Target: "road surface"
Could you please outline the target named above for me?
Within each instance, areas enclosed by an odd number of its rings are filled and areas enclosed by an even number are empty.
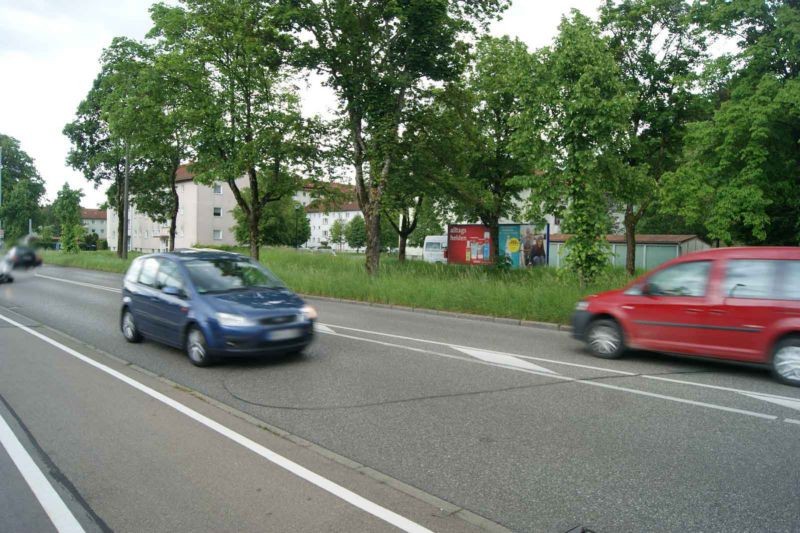
[[[775,383],[764,369],[640,353],[615,362],[594,359],[562,332],[311,299],[321,314],[316,343],[302,356],[229,362],[205,369],[192,367],[181,352],[151,343],[128,345],[118,331],[120,275],[47,266],[0,287],[0,315],[14,322],[0,320],[0,391],[17,417],[1,412],[3,418],[28,429],[13,432],[39,444],[22,443],[28,450],[42,449],[58,473],[53,483],[81,523],[121,530],[220,530],[374,531],[397,526],[291,473],[180,412],[18,327],[23,326],[177,400],[392,514],[433,531],[464,531],[476,528],[560,532],[585,524],[597,531],[800,531],[800,390]],[[29,502],[8,523],[42,520],[36,498],[20,489],[23,481],[11,479],[0,493],[0,501]],[[0,472],[14,472],[6,457],[0,455]]]

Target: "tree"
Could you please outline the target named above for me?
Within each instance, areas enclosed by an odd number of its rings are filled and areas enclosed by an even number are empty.
[[[401,136],[401,124],[408,101],[416,89],[429,82],[455,79],[460,73],[465,47],[463,37],[501,12],[508,4],[508,0],[448,0],[397,2],[347,2],[339,0],[280,0],[284,19],[301,37],[296,56],[299,63],[326,76],[327,83],[336,93],[344,119],[343,133],[350,142],[349,159],[353,167],[358,200],[367,228],[366,270],[371,276],[378,273],[380,246],[381,214],[384,208],[383,198],[394,165]]]
[[[191,72],[187,98],[191,105],[189,126],[192,131],[191,144],[196,156],[192,169],[196,173],[195,180],[201,183],[224,181],[229,185],[247,222],[251,257],[258,259],[258,246],[262,215],[267,204],[292,195],[300,186],[300,172],[311,172],[319,150],[316,142],[317,124],[302,118],[297,94],[289,79],[291,73],[285,68],[283,51],[292,40],[273,25],[270,1],[208,0],[188,0],[175,7],[158,4],[151,9],[154,25],[151,35],[159,39],[159,46],[171,55],[170,61],[180,63]],[[235,181],[243,176],[247,176],[249,196],[245,195]]]
[[[355,217],[346,225],[345,236],[348,246],[354,249],[358,252],[366,243],[367,239],[366,228],[366,223],[361,215]]]
[[[528,168],[537,170],[520,181],[532,188],[529,210],[534,216],[546,212],[564,214],[563,229],[573,235],[567,243],[566,264],[580,275],[581,284],[589,281],[608,265],[605,235],[610,225],[609,207],[619,188],[619,182],[629,171],[622,157],[629,145],[628,124],[633,102],[626,92],[619,68],[596,24],[576,10],[569,17],[562,20],[553,48],[540,50],[534,70],[526,79],[530,82],[523,88],[526,113],[519,120],[516,142],[518,153],[529,160]]]
[[[514,215],[523,187],[515,178],[529,171],[524,158],[515,153],[512,146],[516,130],[521,119],[522,105],[519,89],[520,80],[530,75],[532,60],[523,42],[506,37],[500,38],[484,37],[478,44],[475,62],[469,73],[464,88],[459,88],[446,95],[457,116],[455,134],[464,136],[461,157],[465,159],[461,164],[463,174],[455,176],[450,185],[455,201],[455,210],[468,220],[479,220],[489,228],[492,241],[495,245],[492,250],[495,264],[499,262],[499,220]]]
[[[310,224],[301,205],[288,196],[277,201],[267,204],[261,218],[258,236],[258,245],[277,246],[296,246],[300,243],[305,242],[310,238]],[[237,242],[249,244],[250,235],[248,221],[238,206],[234,211],[234,216],[236,223],[234,230]],[[249,195],[249,190],[244,190],[243,195]]]
[[[22,179],[15,182],[9,194],[4,195],[2,207],[0,211],[0,218],[3,222],[3,227],[5,231],[5,241],[14,242],[28,234],[29,222],[31,220],[38,222],[39,208],[39,198],[44,194],[44,187],[40,182]]]
[[[64,228],[76,225],[80,225],[81,219],[80,203],[84,193],[78,189],[73,189],[65,182],[63,186],[59,191],[56,199],[53,204],[53,209],[54,213],[62,227]]]
[[[54,213],[57,218],[62,229],[61,236],[62,249],[68,253],[77,253],[79,250],[79,245],[84,233],[84,229],[80,224],[81,220],[80,215],[80,203],[83,193],[78,189],[71,189],[66,182],[58,193],[56,199],[53,204],[53,209]]]
[[[80,252],[80,243],[82,236],[83,238],[84,231],[83,227],[79,225],[70,225],[68,226],[64,226],[61,236],[61,240],[62,250],[66,253],[72,254]]]
[[[711,239],[724,243],[797,245],[800,241],[800,149],[800,45],[800,5],[796,2],[748,2],[740,0],[725,2],[711,0],[702,4],[702,17],[708,29],[730,37],[737,37],[740,52],[730,59],[728,71],[711,70],[709,98],[719,100],[719,105],[708,119],[690,124],[680,167],[665,177],[663,200],[666,212],[678,214],[690,224],[702,223]]]
[[[445,229],[439,216],[434,207],[430,201],[425,201],[419,209],[417,219],[418,223],[414,231],[408,238],[408,242],[411,246],[418,247],[423,247],[425,236],[436,235],[445,235]]]
[[[115,38],[102,56],[107,74],[102,80],[106,89],[103,104],[103,115],[110,127],[126,144],[129,156],[140,162],[142,175],[133,191],[132,200],[138,210],[159,223],[169,222],[169,251],[174,249],[177,216],[180,208],[176,182],[180,164],[190,156],[188,138],[190,133],[188,95],[183,89],[185,84],[191,84],[193,71],[173,55],[143,43],[124,38]]]
[[[346,228],[344,222],[340,219],[336,219],[331,227],[330,236],[331,242],[339,246],[340,250],[342,245],[345,241],[345,234]]]
[[[112,134],[105,118],[103,107],[108,88],[104,81],[109,72],[103,68],[94,81],[92,87],[77,109],[75,119],[64,127],[63,133],[71,141],[71,147],[67,157],[67,164],[82,173],[96,188],[108,182],[111,184],[107,192],[108,204],[118,213],[117,236],[117,254],[120,258],[127,250],[125,239],[127,233],[122,215],[125,203],[124,193],[125,151],[123,143]],[[131,167],[131,181],[135,182],[139,173],[138,165],[134,163]]]
[[[705,99],[694,90],[698,80],[700,63],[704,59],[705,35],[695,20],[691,5],[683,0],[607,0],[601,9],[600,26],[609,36],[609,44],[619,66],[627,91],[635,100],[628,120],[631,142],[623,154],[630,171],[621,182],[617,198],[622,205],[627,246],[626,269],[631,276],[635,271],[636,236],[637,225],[656,203],[664,174],[675,170],[683,147],[687,123],[700,117]],[[668,229],[667,233],[676,233],[678,229]]]
[[[44,182],[39,175],[32,158],[21,148],[18,139],[0,133],[0,148],[2,152],[2,205],[0,205],[0,221],[5,232],[5,240],[11,242],[15,241],[28,233],[28,219],[39,220],[39,203],[45,192]]]

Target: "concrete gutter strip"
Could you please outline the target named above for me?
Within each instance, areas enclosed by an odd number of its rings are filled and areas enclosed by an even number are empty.
[[[573,331],[571,326],[554,323],[516,319],[512,318],[444,311],[432,309],[411,307],[407,306],[368,302],[364,301],[307,294],[301,294],[302,297],[307,299],[349,304],[396,310],[432,315],[471,320],[496,323],[563,332],[567,333]]]

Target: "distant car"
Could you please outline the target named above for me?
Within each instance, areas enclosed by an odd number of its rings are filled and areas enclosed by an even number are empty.
[[[41,266],[42,262],[42,258],[39,252],[28,246],[19,245],[12,247],[6,255],[5,259],[11,264],[13,269],[26,269]]]
[[[123,336],[130,342],[138,342],[146,337],[184,350],[195,366],[208,366],[221,356],[256,356],[277,353],[300,352],[312,342],[317,311],[290,290],[270,271],[259,263],[238,254],[215,251],[183,250],[137,257],[131,265],[124,279],[120,325]]]
[[[10,283],[14,281],[12,273],[13,267],[11,263],[4,257],[0,257],[0,283]]]
[[[668,262],[624,288],[590,297],[578,303],[572,319],[573,335],[585,341],[594,356],[609,359],[620,357],[627,348],[632,348],[687,355],[702,356],[768,365],[777,379],[787,384],[800,386],[800,248],[762,247],[713,249],[686,255]]]
[[[447,249],[448,239],[447,235],[443,235],[439,236],[426,236],[423,245],[423,261],[431,263],[447,263],[447,257],[446,253]]]

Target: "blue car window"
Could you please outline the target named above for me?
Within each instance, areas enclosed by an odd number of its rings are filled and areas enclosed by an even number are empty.
[[[139,283],[145,285],[153,287],[155,286],[156,277],[159,265],[157,259],[151,257],[144,260],[143,262],[141,271],[139,275]]]
[[[241,257],[194,260],[185,263],[190,278],[198,293],[221,292],[241,289],[258,288],[284,288],[283,283],[269,270],[257,263]]]
[[[160,262],[160,267],[157,274],[155,286],[159,289],[163,289],[166,287],[171,287],[184,290],[185,285],[178,267],[173,261],[161,259]]]

